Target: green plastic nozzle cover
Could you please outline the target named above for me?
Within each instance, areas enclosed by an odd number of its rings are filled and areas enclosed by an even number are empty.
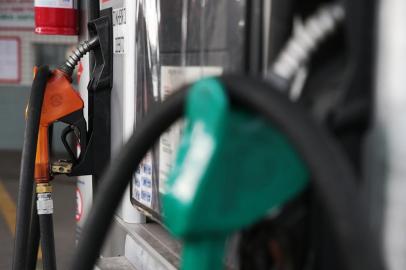
[[[214,270],[223,268],[223,257],[226,239],[234,232],[258,221],[273,209],[282,205],[303,190],[308,181],[308,173],[306,167],[287,139],[268,122],[261,118],[231,107],[221,82],[214,78],[208,78],[195,83],[188,93],[186,108],[186,125],[174,166],[167,182],[167,192],[163,199],[165,222],[171,232],[183,241],[182,270]]]

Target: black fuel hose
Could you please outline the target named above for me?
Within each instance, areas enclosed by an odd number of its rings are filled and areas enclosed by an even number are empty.
[[[16,231],[13,255],[12,268],[14,270],[21,270],[25,269],[27,256],[27,247],[29,236],[31,220],[31,216],[34,176],[35,161],[39,126],[42,106],[47,79],[51,74],[47,66],[41,66],[38,69],[32,85],[30,97],[27,112],[27,116],[20,171],[19,186],[17,204]]]
[[[31,222],[29,236],[28,240],[27,249],[26,267],[25,269],[29,270],[33,270],[37,269],[36,264],[37,266],[37,260],[39,247],[40,237],[39,218],[37,212],[36,202],[37,198],[36,193],[34,193],[32,197],[31,218]]]
[[[383,258],[376,237],[370,233],[365,202],[360,195],[356,185],[355,176],[344,154],[337,144],[321,126],[311,119],[307,112],[298,105],[291,102],[274,86],[254,79],[237,76],[226,76],[218,78],[224,85],[233,106],[250,111],[263,117],[281,131],[290,141],[309,168],[315,189],[321,200],[329,218],[345,269],[352,270],[384,270]],[[164,131],[183,115],[187,91],[188,87],[184,87],[170,97],[149,114],[124,147],[107,170],[102,180],[96,195],[93,208],[89,214],[70,269],[75,270],[91,270],[99,255],[115,212],[138,164]]]
[[[39,217],[40,232],[41,240],[41,245],[43,257],[43,270],[56,270],[56,265],[55,246],[54,241],[53,218],[53,214],[40,214]]]

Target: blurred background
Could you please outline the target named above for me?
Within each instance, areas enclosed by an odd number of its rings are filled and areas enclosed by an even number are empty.
[[[2,126],[0,130],[0,244],[0,269],[11,269],[11,261],[15,220],[15,213],[21,152],[24,136],[25,120],[24,115],[29,96],[30,86],[32,82],[33,66],[46,64],[53,68],[64,61],[66,55],[77,42],[77,36],[55,36],[35,35],[34,30],[34,23],[33,0],[0,0],[0,122]],[[55,237],[59,244],[56,251],[58,259],[59,269],[63,269],[71,255],[74,247],[75,229],[75,184],[73,180],[62,177],[53,185],[58,198],[53,202],[58,210],[54,220],[55,226]],[[54,151],[60,152],[62,148],[60,140],[55,140]],[[61,130],[60,125],[55,125],[55,130]],[[41,267],[41,262],[37,265]]]

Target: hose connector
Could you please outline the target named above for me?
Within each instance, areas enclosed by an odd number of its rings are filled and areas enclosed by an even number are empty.
[[[64,64],[59,68],[63,72],[70,77],[72,76],[73,71],[82,57],[87,53],[96,47],[99,46],[99,41],[98,37],[95,37],[87,41],[84,41],[78,45],[78,46],[72,53],[68,58]]]

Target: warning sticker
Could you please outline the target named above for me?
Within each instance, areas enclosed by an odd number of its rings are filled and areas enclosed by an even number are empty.
[[[53,213],[53,202],[52,198],[51,193],[38,193],[37,196],[37,209],[38,215],[51,214]]]
[[[125,52],[125,38],[126,16],[126,8],[119,8],[117,9],[113,9],[112,13],[113,29],[113,52],[116,54],[124,54]]]

